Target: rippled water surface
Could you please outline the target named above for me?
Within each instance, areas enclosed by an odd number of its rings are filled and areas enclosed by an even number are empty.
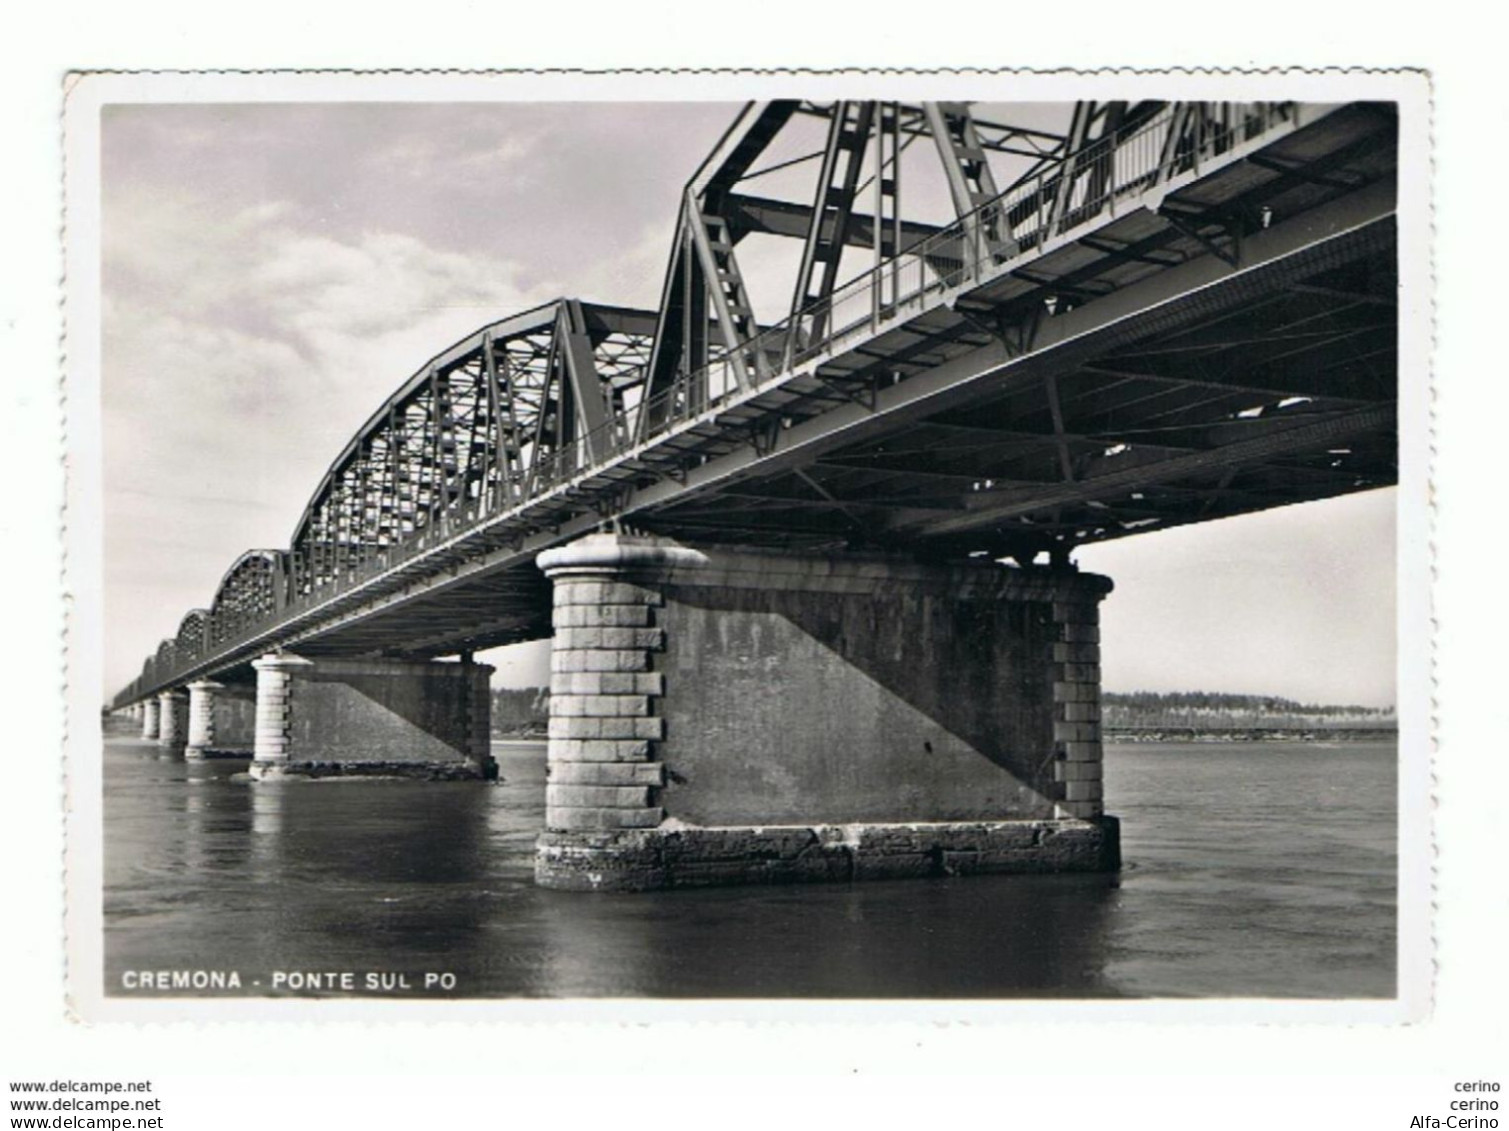
[[[275,970],[402,974],[421,995],[424,972],[455,974],[454,996],[481,997],[886,997],[1201,996],[1322,997],[1393,996],[1395,980],[1395,744],[1112,745],[1106,754],[1109,809],[1122,817],[1125,870],[1118,876],[999,877],[591,895],[542,891],[531,884],[531,846],[543,819],[544,744],[497,744],[503,784],[334,781],[252,785],[230,779],[245,763],[162,761],[151,743],[112,738],[105,750],[106,992],[122,994],[125,971],[235,970],[248,994],[267,994]]]

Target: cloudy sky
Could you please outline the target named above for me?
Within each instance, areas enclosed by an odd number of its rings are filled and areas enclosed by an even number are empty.
[[[561,295],[651,308],[657,301],[681,186],[730,122],[737,107],[724,104],[466,104],[294,104],[106,107],[102,121],[103,297],[107,694],[128,681],[189,608],[209,605],[224,570],[246,548],[287,546],[295,523],[323,471],[362,422],[426,359],[479,325]],[[1393,490],[1087,547],[1076,559],[1118,583],[1105,612],[1105,685],[1113,690],[1204,688],[1378,705],[1393,703]],[[508,683],[544,682],[543,645],[493,653]]]

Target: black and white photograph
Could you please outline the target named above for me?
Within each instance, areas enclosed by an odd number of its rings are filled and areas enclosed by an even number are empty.
[[[581,5],[93,4],[18,11],[0,73],[5,592],[1,1087],[9,1126],[85,1131],[516,1128],[1051,1127],[1494,1131],[1505,1100],[1505,734],[1502,491],[1500,49],[1489,19],[1456,6],[1111,6]]]
[[[352,78],[336,94],[208,76],[188,90],[144,76],[87,76],[71,95],[69,131],[96,160],[69,187],[97,204],[98,362],[74,395],[98,395],[99,661],[92,734],[73,734],[75,771],[99,774],[99,859],[78,886],[69,986],[87,1017],[236,1003],[491,1001],[1241,1002],[1355,1006],[1357,1018],[1417,1018],[1425,996],[1426,680],[1400,635],[1420,628],[1426,318],[1423,196],[1400,185],[1401,159],[1423,130],[1422,84],[1378,74],[1303,81],[1277,76],[720,82],[712,98],[612,83],[477,85],[471,94]]]

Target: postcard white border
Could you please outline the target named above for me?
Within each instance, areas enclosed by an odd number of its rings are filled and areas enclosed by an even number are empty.
[[[65,111],[67,488],[66,581],[69,594],[66,778],[66,919],[69,1004],[78,1017],[92,1021],[355,1021],[662,1022],[671,1021],[948,1022],[1339,1023],[1394,1024],[1428,1017],[1432,990],[1430,460],[1432,303],[1430,181],[1405,172],[1430,168],[1430,86],[1420,72],[1276,71],[1226,72],[703,73],[359,73],[345,72],[90,74],[71,79]],[[101,734],[97,698],[103,653],[101,512],[99,112],[110,103],[369,101],[736,101],[795,93],[806,97],[969,98],[1042,102],[1102,96],[1223,100],[1398,101],[1401,113],[1398,213],[1400,283],[1398,565],[1399,865],[1398,998],[1388,1000],[1157,999],[1130,1001],[824,1001],[812,999],[684,1001],[621,999],[554,1000],[150,999],[107,997],[103,991]]]

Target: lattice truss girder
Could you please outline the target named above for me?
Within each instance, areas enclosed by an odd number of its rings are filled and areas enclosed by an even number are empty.
[[[670,417],[695,412],[727,388],[747,389],[815,349],[845,320],[869,313],[843,301],[845,250],[868,249],[878,273],[869,291],[876,308],[894,300],[910,263],[935,281],[956,278],[971,248],[984,247],[1000,263],[1072,227],[1112,195],[1141,191],[1184,172],[1204,153],[1239,143],[1288,111],[1285,103],[1080,102],[1061,133],[978,119],[967,102],[778,102],[750,103],[685,190],[662,295],[647,393],[655,406],[639,422],[650,429]],[[773,312],[777,320],[760,321],[738,250],[743,239],[756,232],[801,241],[788,309]],[[917,141],[932,152],[951,201],[957,232],[908,210],[902,193],[903,154]],[[824,122],[824,144],[801,157],[761,164],[761,158],[805,118]],[[805,164],[813,170],[806,199],[757,196],[757,178]],[[1013,160],[1014,178],[1003,185],[992,169],[992,158]],[[1134,137],[1138,153],[1128,156],[1120,144]],[[890,275],[878,271],[882,262],[895,265]]]
[[[204,654],[210,642],[208,638],[211,622],[211,614],[209,609],[196,609],[187,613],[180,625],[177,635],[173,642],[177,659],[195,659]]]
[[[294,593],[311,593],[458,511],[518,504],[570,471],[586,465],[610,432],[627,430],[640,398],[654,315],[562,300],[476,334],[427,366],[378,412],[332,467],[297,528],[292,548]]]
[[[284,604],[287,569],[287,554],[274,550],[256,550],[243,555],[229,570],[218,587],[208,616],[207,645],[211,648],[236,637],[249,628],[272,617]]]

